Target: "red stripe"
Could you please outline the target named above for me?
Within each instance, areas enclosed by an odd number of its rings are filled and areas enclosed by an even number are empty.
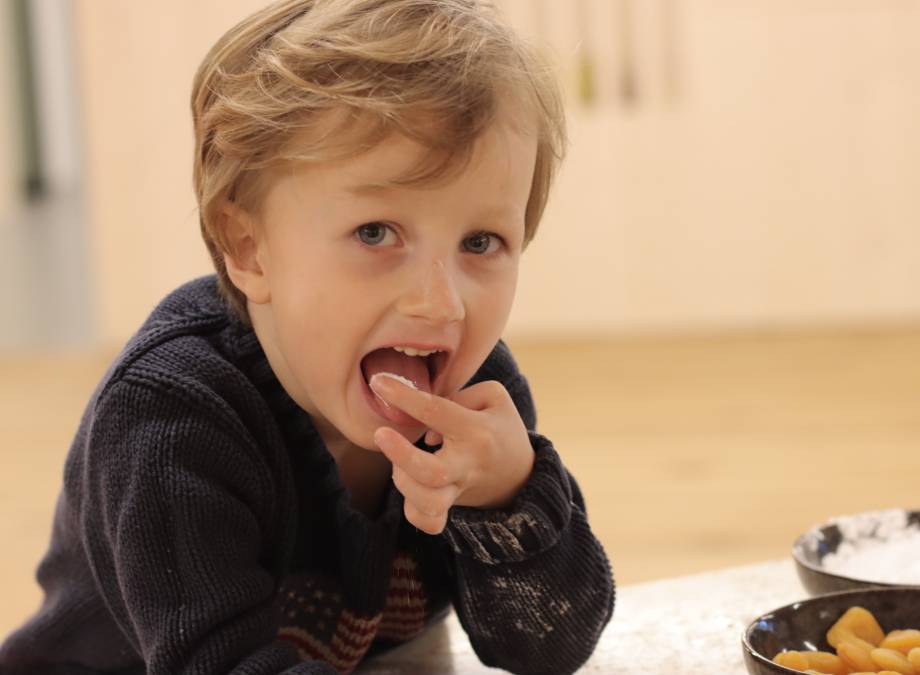
[[[391,590],[387,596],[388,600],[392,598],[401,598],[406,597],[423,599],[427,596],[419,589],[400,589],[396,590]]]
[[[403,629],[393,629],[381,630],[378,634],[379,637],[386,639],[397,641],[407,641],[417,636],[424,630],[424,625],[416,627]]]
[[[340,659],[340,663],[344,663],[348,665],[351,670],[361,659],[366,651],[366,647],[360,651],[357,655],[353,655],[342,652],[335,641],[330,644],[330,648],[334,655]]]
[[[392,631],[394,630],[401,631],[419,628],[424,626],[425,622],[419,619],[418,621],[394,622],[387,623],[382,625],[378,633],[385,630]]]
[[[418,625],[400,627],[398,626],[388,626],[382,628],[377,637],[392,639],[401,639],[406,640],[417,635],[423,631],[425,627],[424,624],[416,624]]]
[[[337,632],[341,626],[353,633],[360,635],[367,635],[365,634],[373,635],[379,622],[377,621],[371,625],[363,625],[350,622],[346,617],[341,617],[337,626]]]
[[[336,640],[350,647],[361,650],[366,648],[372,641],[377,632],[376,626],[374,629],[359,634],[356,639],[351,638],[338,628],[334,634],[330,645],[334,645]]]
[[[398,627],[414,626],[419,625],[424,625],[424,617],[416,617],[418,618],[402,619],[394,619],[385,621],[381,623],[381,628],[385,627],[392,628],[395,626]]]
[[[417,597],[407,596],[389,597],[384,608],[384,612],[389,611],[392,609],[400,609],[420,607],[424,607],[426,603],[426,598],[423,596]]]
[[[374,615],[364,616],[355,615],[347,610],[340,615],[340,622],[344,622],[353,630],[357,632],[374,629],[375,622],[377,622],[383,613],[378,613]],[[369,621],[370,625],[364,625],[368,623]]]
[[[343,614],[329,645],[330,650],[343,660],[347,660],[353,668],[360,661],[378,632],[380,615],[375,615],[369,620],[373,621],[372,625],[356,629],[349,625],[354,620],[347,612]],[[357,657],[342,651],[350,647],[358,652]],[[354,641],[347,633],[357,633],[358,641]]]
[[[425,606],[419,606],[417,607],[397,607],[387,608],[382,621],[386,621],[388,618],[397,617],[406,618],[425,615]]]

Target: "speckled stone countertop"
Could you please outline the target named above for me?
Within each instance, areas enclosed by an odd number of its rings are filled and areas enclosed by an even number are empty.
[[[782,560],[633,585],[618,587],[614,616],[601,638],[594,655],[579,672],[621,675],[728,675],[745,673],[741,644],[741,633],[755,617],[779,607],[809,597],[801,586],[791,560]],[[454,613],[448,618],[415,641],[364,665],[356,671],[362,675],[395,675],[405,673],[415,675],[472,675],[503,672],[481,665]]]

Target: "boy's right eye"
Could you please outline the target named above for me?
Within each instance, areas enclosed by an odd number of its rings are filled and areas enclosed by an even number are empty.
[[[387,233],[392,233],[392,228],[384,223],[376,222],[371,222],[359,226],[355,232],[356,235],[361,242],[369,246],[377,247],[386,237]]]

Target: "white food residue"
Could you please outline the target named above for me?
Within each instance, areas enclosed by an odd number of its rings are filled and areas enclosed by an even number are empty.
[[[822,567],[829,572],[868,581],[892,584],[920,584],[920,528],[916,523],[908,524],[907,512],[898,508],[892,510],[839,518],[832,521],[841,532],[842,540],[836,551],[825,556],[822,561]]]
[[[412,388],[417,390],[418,388],[414,382],[407,378],[397,374],[388,372],[378,372],[374,377],[378,375],[392,378],[402,382],[408,386]]]
[[[414,389],[418,390],[418,388],[413,381],[397,374],[383,371],[381,371],[370,378],[372,382],[377,376],[389,377],[400,381]],[[371,390],[377,398],[386,408],[393,407],[371,387]]]

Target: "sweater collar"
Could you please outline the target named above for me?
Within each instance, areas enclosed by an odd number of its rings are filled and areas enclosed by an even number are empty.
[[[310,465],[310,474],[317,480],[313,487],[328,495],[335,495],[339,517],[354,527],[367,531],[374,524],[393,526],[398,522],[403,506],[401,494],[390,485],[385,498],[385,506],[381,515],[373,521],[351,507],[348,492],[341,480],[337,464],[315,426],[310,415],[299,406],[283,387],[271,367],[254,331],[250,328],[239,335],[237,343],[240,366],[260,393],[271,411],[290,449],[302,450],[297,459]],[[368,535],[374,536],[369,530]]]

